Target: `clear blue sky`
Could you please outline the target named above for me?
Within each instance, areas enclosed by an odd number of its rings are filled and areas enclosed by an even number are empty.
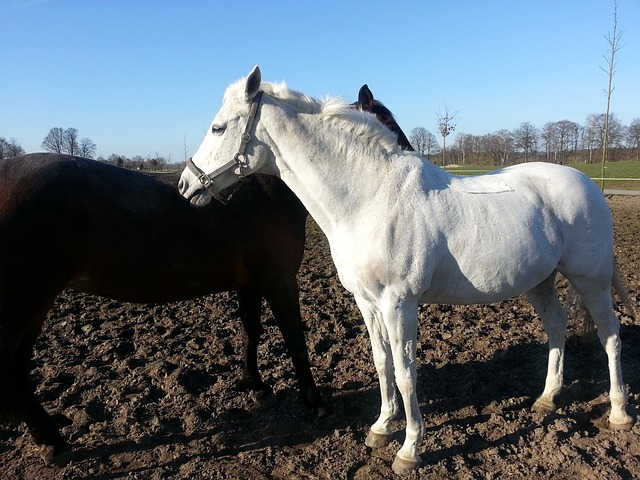
[[[40,151],[43,138],[52,127],[74,128],[97,144],[97,155],[161,155],[175,161],[183,161],[185,138],[188,156],[194,153],[220,104],[225,87],[260,64],[265,81],[285,81],[290,87],[320,98],[331,94],[353,102],[362,83],[368,83],[374,94],[392,110],[406,133],[419,126],[437,134],[436,114],[445,110],[457,111],[457,133],[486,134],[502,129],[515,129],[525,120],[539,127],[548,122],[566,119],[583,124],[588,114],[605,112],[607,75],[603,71],[608,45],[604,37],[612,28],[613,0],[385,1],[274,1],[26,0],[0,0],[0,137],[14,138],[29,152]],[[623,48],[618,52],[612,110],[625,126],[640,115],[640,0],[618,0],[618,24],[623,34]]]

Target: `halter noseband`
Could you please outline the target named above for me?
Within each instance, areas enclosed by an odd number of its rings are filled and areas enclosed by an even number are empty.
[[[246,147],[251,138],[250,132],[254,125],[263,92],[260,91],[253,97],[250,109],[247,124],[241,138],[241,142],[238,151],[234,156],[232,160],[212,172],[207,174],[203,171],[193,162],[191,157],[187,161],[187,166],[192,173],[196,176],[203,186],[216,200],[225,205],[229,202],[232,197],[236,192],[248,179],[243,170],[246,164],[246,157],[245,153]],[[213,183],[215,178],[228,170],[236,168],[240,182],[228,196],[224,196],[215,189]]]

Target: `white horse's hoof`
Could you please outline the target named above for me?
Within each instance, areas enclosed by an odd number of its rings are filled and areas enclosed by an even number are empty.
[[[391,442],[392,438],[392,434],[378,434],[370,430],[365,441],[365,445],[371,448],[375,449],[383,447],[387,445]]]
[[[412,461],[403,459],[397,456],[396,457],[392,465],[392,469],[396,474],[401,475],[406,475],[412,473],[420,467],[421,463],[420,457],[418,457],[418,460]]]
[[[630,430],[634,424],[634,418],[626,412],[625,408],[624,407],[620,408],[612,408],[609,417],[609,425],[612,430]]]
[[[609,418],[609,425],[610,429],[618,431],[625,431],[629,430],[633,427],[634,423],[633,417],[629,415],[625,412],[624,415],[619,415],[618,418]]]
[[[550,399],[546,397],[539,397],[532,406],[532,410],[536,412],[545,413],[550,413],[555,411],[556,407],[555,403]]]
[[[609,422],[609,425],[610,429],[618,431],[626,431],[631,430],[634,424],[633,420],[630,421],[626,423],[613,423]]]

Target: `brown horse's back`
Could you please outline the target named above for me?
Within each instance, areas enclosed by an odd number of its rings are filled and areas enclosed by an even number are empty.
[[[148,175],[80,158],[49,154],[36,154],[0,161],[0,252],[12,252],[0,254],[0,283],[8,280],[22,286],[29,284],[45,296],[53,296],[66,287],[125,301],[160,302],[190,298],[207,293],[238,289],[284,268],[297,272],[303,252],[305,211],[291,192],[266,178],[254,179],[227,207],[213,204],[204,210],[192,208],[177,192],[176,188]],[[245,208],[245,204],[257,196],[263,200]]]

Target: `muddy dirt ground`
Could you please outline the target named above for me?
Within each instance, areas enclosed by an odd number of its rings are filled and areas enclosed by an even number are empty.
[[[379,391],[367,333],[351,296],[339,284],[323,234],[310,222],[306,257],[299,276],[308,347],[316,380],[336,412],[334,420],[317,425],[299,397],[293,369],[269,309],[263,315],[265,332],[260,351],[261,372],[276,392],[276,406],[260,406],[235,386],[242,368],[241,331],[233,292],[169,305],[126,304],[69,291],[62,294],[51,312],[34,354],[33,375],[39,397],[62,426],[75,451],[75,459],[65,467],[45,467],[24,428],[0,431],[0,479],[232,478],[249,479],[379,479],[395,477],[389,467],[404,435],[402,417],[396,421],[397,437],[388,447],[372,452],[363,441],[379,410]],[[559,409],[547,417],[529,409],[544,384],[547,350],[542,324],[522,297],[504,303],[471,307],[425,306],[420,308],[418,397],[428,431],[421,447],[423,465],[415,476],[432,478],[623,479],[640,477],[640,424],[623,432],[606,429],[608,376],[606,358],[597,340],[586,344],[577,339],[578,323],[570,321],[565,369],[565,388],[558,399]],[[634,301],[640,301],[640,197],[613,197],[608,199],[616,221],[616,255]],[[640,401],[640,322],[618,308],[623,342],[623,373],[630,392],[629,409],[636,416]]]

